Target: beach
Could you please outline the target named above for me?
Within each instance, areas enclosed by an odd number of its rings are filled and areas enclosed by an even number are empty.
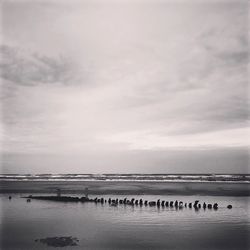
[[[2,193],[55,193],[59,187],[63,193],[80,193],[84,194],[85,188],[89,188],[89,194],[118,194],[129,194],[134,195],[145,194],[168,195],[201,195],[224,196],[250,196],[250,184],[248,183],[213,182],[184,182],[142,181],[49,181],[43,180],[45,181],[0,181],[0,189]]]

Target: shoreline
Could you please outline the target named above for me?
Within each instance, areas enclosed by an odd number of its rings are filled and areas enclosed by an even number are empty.
[[[241,183],[195,182],[182,182],[140,181],[67,181],[27,181],[4,181],[0,180],[0,193],[44,193],[51,194],[56,192],[55,189],[61,189],[63,194],[84,194],[86,188],[88,188],[89,195],[103,195],[107,194],[122,195],[183,195],[191,196],[189,195],[222,196],[250,196],[250,183]]]
[[[49,179],[51,180],[43,179],[19,179],[21,180],[15,179],[1,179],[0,182],[2,181],[5,182],[5,181],[9,182],[13,181],[22,182],[20,181],[29,182],[40,182],[38,181],[45,182],[119,182],[117,183],[122,182],[150,182],[155,183],[153,182],[162,183],[213,183],[222,183],[229,184],[233,183],[238,184],[250,184],[250,181],[210,181],[204,180],[200,181],[196,180],[153,180],[123,180],[125,179],[117,180],[119,179],[113,180],[102,180],[86,179],[82,180],[72,179]]]

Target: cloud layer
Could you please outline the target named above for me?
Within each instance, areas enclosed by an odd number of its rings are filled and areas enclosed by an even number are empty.
[[[63,83],[67,84],[71,78],[73,73],[71,64],[66,59],[62,57],[56,58],[52,58],[44,56],[40,56],[37,54],[31,54],[23,53],[17,48],[5,45],[0,47],[0,54],[2,61],[1,66],[1,77],[6,80],[10,81],[17,84],[30,86],[34,85],[45,84]]]
[[[209,152],[216,150],[235,150],[235,158],[240,149],[248,148],[248,105],[247,70],[249,61],[248,54],[247,5],[245,1],[205,1],[181,1],[177,3],[172,1],[123,2],[118,4],[111,1],[102,2],[78,1],[71,3],[55,1],[46,2],[14,1],[5,2],[2,6],[3,40],[0,52],[1,58],[2,152],[6,155],[24,154],[28,157],[45,154],[67,155],[70,160],[73,154],[79,155],[89,154],[93,157],[104,155],[111,158],[140,151],[139,161],[144,156],[153,166],[156,152],[190,151],[194,157],[202,150]],[[113,162],[105,166],[82,159],[83,171],[91,168],[95,171],[108,172],[109,168],[116,169]],[[145,161],[139,167],[135,159],[131,165],[135,172],[146,172]],[[197,171],[198,166],[185,165],[183,160],[183,171]],[[224,165],[228,165],[229,153],[223,154]],[[239,161],[242,169],[246,169],[246,161]],[[187,158],[186,153],[179,153],[183,159]],[[124,165],[121,160],[121,167],[117,167],[117,173]],[[165,159],[167,172],[169,162]],[[236,171],[231,165],[229,171]],[[210,167],[214,172],[215,166]]]

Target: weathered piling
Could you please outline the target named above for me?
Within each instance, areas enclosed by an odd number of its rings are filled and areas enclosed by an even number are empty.
[[[178,205],[178,201],[176,200],[174,204],[174,205],[177,209]]]
[[[182,209],[183,207],[183,202],[181,200],[179,203],[179,209]]]
[[[193,207],[197,210],[199,209],[199,203],[198,205],[199,201],[200,200],[196,200],[194,203]]]
[[[149,204],[149,206],[156,206],[156,202],[154,201],[150,201]]]
[[[206,209],[206,205],[207,206],[205,202],[203,204],[203,209]]]
[[[141,198],[139,201],[139,205],[142,206],[143,204],[143,200]]]
[[[215,210],[219,209],[218,208],[218,204],[216,203],[214,203],[213,208]]]
[[[208,209],[212,209],[212,204],[208,204],[207,207]]]
[[[133,198],[132,197],[130,204],[130,205],[134,205],[134,203],[135,199]]]
[[[158,199],[156,205],[157,203],[157,207],[160,207],[160,199]]]
[[[194,206],[197,206],[199,202],[199,200],[197,200],[194,202]]]

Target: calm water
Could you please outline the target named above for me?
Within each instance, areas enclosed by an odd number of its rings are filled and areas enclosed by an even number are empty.
[[[177,196],[153,196],[145,195],[142,199],[154,200],[158,199],[167,200],[181,200],[185,202],[191,202],[197,199],[211,203],[218,202],[219,206],[218,211],[201,210],[197,212],[188,208],[178,211],[169,208],[159,209],[155,207],[135,207],[120,205],[116,207],[109,206],[108,204],[80,203],[62,203],[34,200],[28,204],[25,199],[21,199],[19,195],[12,195],[13,199],[9,202],[7,194],[0,196],[1,204],[1,249],[21,250],[36,249],[56,249],[53,247],[49,247],[39,242],[35,242],[35,239],[58,236],[71,236],[79,238],[79,246],[67,247],[62,249],[91,249],[100,250],[127,249],[131,250],[136,249],[179,249],[183,250],[208,249],[212,250],[223,249],[232,249],[243,250],[249,249],[248,239],[249,227],[249,212],[250,204],[249,199],[245,197]],[[233,204],[233,209],[229,210],[225,207],[229,204]],[[120,198],[125,196],[116,196]]]

